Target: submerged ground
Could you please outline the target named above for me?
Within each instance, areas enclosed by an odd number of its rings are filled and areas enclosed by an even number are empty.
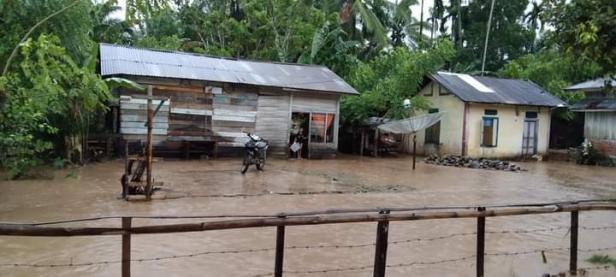
[[[156,192],[169,198],[150,203],[118,200],[123,163],[115,161],[92,165],[74,170],[56,171],[54,179],[0,182],[0,222],[28,222],[111,215],[188,215],[286,212],[335,208],[470,205],[522,203],[600,198],[616,198],[616,170],[612,168],[588,167],[558,162],[520,163],[528,171],[520,173],[436,166],[420,163],[416,171],[410,171],[411,158],[363,158],[343,156],[335,160],[269,160],[265,172],[258,172],[252,168],[244,175],[239,174],[240,160],[166,161],[155,163],[154,178],[165,183],[163,191]],[[149,260],[132,263],[133,276],[252,276],[271,273],[273,269],[275,228],[259,228],[182,234],[133,236],[132,258]],[[486,276],[537,276],[564,271],[568,268],[568,249],[554,249],[568,247],[569,214],[488,218],[487,223],[486,252],[494,254],[486,257]],[[387,276],[474,276],[474,259],[457,259],[474,255],[475,236],[463,234],[475,231],[475,219],[457,219],[391,223]],[[286,246],[318,246],[311,248],[299,247],[285,250],[285,267],[289,276],[371,276],[376,223],[287,227]],[[9,264],[73,264],[120,260],[120,236],[56,238],[0,237],[0,276],[119,276],[120,264],[96,264],[73,267],[14,267]],[[583,212],[580,216],[580,261],[594,254],[616,254],[616,227],[616,212]],[[120,226],[117,219],[77,225],[84,226]],[[589,276],[614,276],[615,270],[588,271]],[[226,253],[205,252],[258,249],[252,252]],[[194,256],[158,260],[154,258],[192,255]],[[135,220],[136,225],[160,221]],[[249,195],[241,197],[219,197],[238,194]],[[592,266],[586,262],[581,262],[580,267]],[[328,271],[353,268],[360,270]],[[600,252],[592,249],[608,248]]]

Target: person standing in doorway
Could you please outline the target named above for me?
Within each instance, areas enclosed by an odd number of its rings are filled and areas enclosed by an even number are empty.
[[[297,144],[298,148],[296,152],[296,158],[301,160],[302,158],[302,151],[305,139],[303,135],[303,128],[300,128],[299,132],[298,133],[295,138],[295,143]]]

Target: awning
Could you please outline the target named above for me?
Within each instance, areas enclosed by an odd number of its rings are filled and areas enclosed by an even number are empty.
[[[378,129],[387,132],[397,134],[413,134],[419,131],[427,128],[437,123],[441,118],[444,112],[440,112],[436,113],[431,113],[400,120],[392,121],[378,126]]]

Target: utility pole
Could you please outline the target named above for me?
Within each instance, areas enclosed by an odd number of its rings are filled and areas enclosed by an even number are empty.
[[[484,45],[484,49],[482,59],[481,76],[484,76],[485,69],[485,65],[487,50],[488,43],[489,39],[489,35],[491,27],[491,22],[494,8],[495,0],[491,0],[491,6],[487,25],[486,36]]]

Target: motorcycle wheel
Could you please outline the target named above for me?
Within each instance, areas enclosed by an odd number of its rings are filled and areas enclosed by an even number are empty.
[[[246,172],[250,164],[249,161],[249,159],[246,155],[244,158],[242,167],[241,172],[243,175]]]
[[[265,163],[265,159],[258,159],[258,161],[256,163],[256,168],[261,171],[264,169]]]

